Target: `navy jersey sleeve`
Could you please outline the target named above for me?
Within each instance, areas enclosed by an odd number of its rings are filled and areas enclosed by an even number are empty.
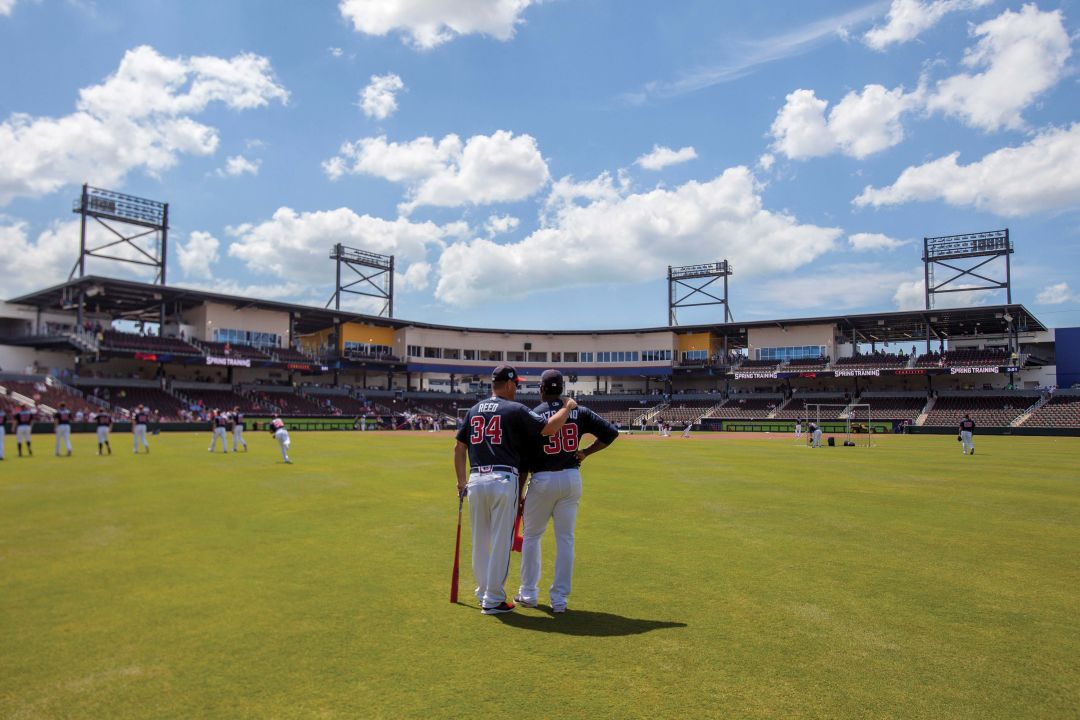
[[[619,437],[618,429],[610,422],[597,414],[590,409],[579,407],[578,420],[581,430],[596,436],[598,440],[606,444],[610,444]]]

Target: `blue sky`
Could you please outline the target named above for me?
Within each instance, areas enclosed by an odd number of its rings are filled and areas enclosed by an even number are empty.
[[[0,278],[0,298],[65,280],[77,253],[78,229],[69,207],[83,182],[171,203],[169,283],[322,306],[332,293],[335,242],[397,257],[396,317],[448,324],[553,329],[659,326],[667,321],[666,267],[727,259],[732,263],[731,306],[736,318],[748,320],[922,307],[921,238],[1009,227],[1014,240],[1013,295],[1051,326],[1080,326],[1080,108],[1076,53],[1080,7],[1069,1],[1023,3],[994,0],[886,0],[881,2],[653,3],[606,0],[344,0],[340,3],[0,0]],[[720,320],[722,308],[681,310],[682,324]],[[938,305],[1004,301],[1003,295],[941,295]],[[130,275],[135,267],[112,266],[109,273]]]

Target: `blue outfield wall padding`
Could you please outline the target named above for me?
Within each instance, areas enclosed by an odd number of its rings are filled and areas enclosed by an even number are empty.
[[[1080,382],[1080,327],[1072,328],[1059,328],[1055,330],[1055,345],[1057,376],[1057,386],[1063,388],[1068,388]]]

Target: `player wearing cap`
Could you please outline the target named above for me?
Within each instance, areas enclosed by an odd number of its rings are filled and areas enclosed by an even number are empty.
[[[565,612],[570,592],[574,560],[574,534],[577,512],[582,492],[582,483],[579,466],[586,457],[605,448],[617,439],[619,434],[615,426],[586,407],[577,404],[559,433],[548,437],[546,443],[534,449],[529,462],[532,472],[525,500],[521,569],[521,586],[515,600],[527,607],[536,607],[541,569],[541,538],[546,529],[549,518],[553,520],[556,543],[554,578],[549,593],[552,611],[556,613]],[[541,404],[533,410],[539,417],[550,418],[563,407],[564,378],[559,371],[551,369],[544,372],[541,378]],[[586,432],[597,438],[586,448],[581,448],[579,443]]]
[[[28,456],[32,456],[32,448],[31,441],[32,427],[35,411],[28,408],[23,408],[14,414],[14,423],[16,427],[16,436],[17,448],[19,457],[23,457],[23,445],[25,442]]]
[[[811,421],[808,427],[811,443],[810,448],[818,448],[822,447],[821,443],[822,431],[821,427],[815,422]]]
[[[969,414],[965,414],[963,419],[959,424],[959,435],[962,441],[962,454],[974,454],[974,448],[972,436],[975,429],[975,422],[971,419]]]
[[[97,413],[95,421],[98,446],[98,456],[102,455],[103,446],[107,451],[111,456],[111,446],[109,442],[109,435],[112,422],[112,417],[105,411]]]
[[[226,430],[229,422],[228,415],[215,409],[211,417],[212,433],[212,440],[208,451],[212,453],[215,449],[220,438],[223,453],[228,454],[228,447],[226,437]]]
[[[233,425],[233,452],[237,452],[238,443],[243,446],[245,452],[247,453],[248,447],[243,435],[245,427],[245,419],[243,414],[240,410],[240,406],[235,406],[231,418]]]
[[[147,453],[150,453],[147,437],[147,424],[149,420],[149,413],[142,404],[139,404],[133,414],[132,421],[133,441],[135,455],[139,450],[140,441]]]
[[[56,412],[54,419],[55,445],[55,452],[56,456],[60,456],[60,450],[62,443],[66,448],[66,456],[72,456],[72,446],[70,440],[70,424],[72,420],[72,413],[67,407],[65,403],[61,402]]]
[[[514,400],[520,379],[515,369],[508,365],[499,365],[492,374],[493,396],[478,403],[469,410],[457,432],[454,459],[458,494],[467,494],[472,532],[472,566],[483,614],[497,614],[512,611],[515,604],[506,600],[505,583],[508,574],[519,488],[518,480],[522,465],[531,447],[540,442],[541,436],[554,436],[560,431],[577,403],[571,399],[547,420]],[[466,474],[466,458],[470,469]]]
[[[291,465],[291,460],[288,455],[288,452],[291,442],[287,429],[283,420],[275,413],[269,425],[269,431],[273,437],[277,440],[285,463]]]

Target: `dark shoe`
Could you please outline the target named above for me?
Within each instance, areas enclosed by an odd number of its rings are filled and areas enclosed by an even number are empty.
[[[513,611],[515,609],[515,605],[511,602],[504,601],[497,606],[489,608],[482,608],[481,610],[482,614],[489,615],[501,614]]]

